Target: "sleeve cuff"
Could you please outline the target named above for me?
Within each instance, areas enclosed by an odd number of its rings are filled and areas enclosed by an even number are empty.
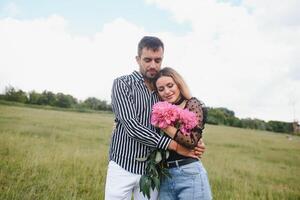
[[[172,139],[166,136],[162,136],[160,140],[157,145],[158,150],[159,149],[162,149],[167,150],[168,147]]]

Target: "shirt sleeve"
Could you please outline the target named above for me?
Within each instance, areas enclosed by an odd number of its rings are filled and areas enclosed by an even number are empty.
[[[202,130],[204,129],[204,125],[206,120],[206,109],[204,106],[204,104],[197,99],[193,97],[187,103],[185,107],[187,109],[190,111],[195,113],[197,118],[198,122],[197,126],[193,129],[191,130],[189,135],[186,135],[184,134],[178,129],[175,135],[174,140],[186,147],[191,148],[195,148],[193,147],[197,146],[197,143],[202,136]]]
[[[129,85],[124,82],[123,80],[119,79],[115,79],[112,90],[112,107],[116,117],[124,126],[126,130],[124,133],[135,140],[145,145],[150,147],[162,149],[166,149],[171,141],[171,139],[165,136],[155,132],[140,123],[137,119],[137,114],[134,101],[133,103],[133,97]]]

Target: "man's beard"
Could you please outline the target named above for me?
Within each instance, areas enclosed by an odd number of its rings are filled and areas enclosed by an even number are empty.
[[[150,76],[143,75],[143,78],[148,81],[151,82],[153,82],[155,79],[155,75],[152,77],[148,77]]]
[[[157,70],[155,74],[149,73],[148,74],[151,74],[151,76],[148,75],[147,77],[147,73],[147,71],[144,75],[143,73],[143,78],[151,82],[153,82],[154,81],[156,76],[158,72],[157,73]]]

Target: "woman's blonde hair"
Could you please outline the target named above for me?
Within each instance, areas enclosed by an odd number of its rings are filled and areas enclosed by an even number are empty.
[[[172,78],[178,87],[182,96],[186,99],[190,99],[192,97],[191,95],[188,87],[181,75],[176,71],[172,68],[168,67],[164,67],[159,71],[154,80],[154,85],[156,90],[157,90],[156,83],[159,78],[163,76],[167,76]]]

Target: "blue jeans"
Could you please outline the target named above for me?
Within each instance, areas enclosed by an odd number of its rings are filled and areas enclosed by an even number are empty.
[[[212,200],[211,190],[208,179],[207,173],[200,160],[199,162],[195,162],[178,167],[170,168],[168,170],[172,177],[162,180],[160,189],[159,194],[159,199],[162,200],[180,200],[178,199],[187,200]]]

